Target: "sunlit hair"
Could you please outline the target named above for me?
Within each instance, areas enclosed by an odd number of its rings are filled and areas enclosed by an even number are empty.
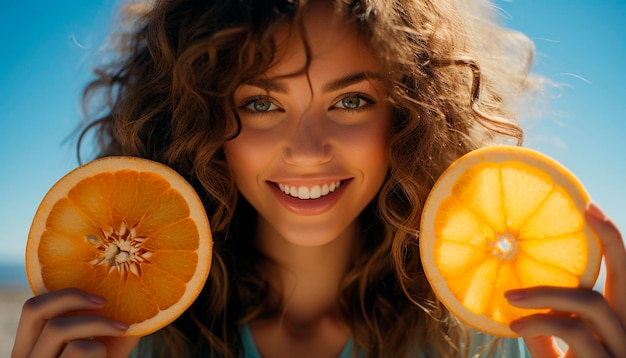
[[[507,137],[521,144],[522,132],[515,120],[516,99],[536,84],[528,75],[532,58],[532,45],[525,37],[492,24],[496,9],[487,1],[441,0],[336,0],[337,20],[351,23],[381,63],[389,82],[389,100],[395,108],[390,150],[390,169],[379,194],[362,214],[364,245],[343,281],[339,297],[342,313],[352,332],[356,346],[372,357],[406,357],[421,351],[430,356],[467,356],[468,330],[449,314],[435,297],[422,271],[419,255],[419,222],[423,203],[437,177],[454,159],[474,149]],[[98,156],[129,155],[149,158],[171,166],[192,183],[204,201],[215,237],[214,263],[203,293],[190,309],[174,323],[141,343],[154,354],[176,356],[212,352],[212,356],[235,357],[241,353],[239,325],[252,319],[281,312],[282,302],[256,267],[266,259],[250,243],[256,213],[238,194],[224,158],[222,145],[238,133],[240,127],[232,102],[233,91],[241,84],[261,75],[273,64],[276,47],[271,33],[279,26],[287,24],[307,42],[301,21],[308,2],[256,0],[166,0],[148,4],[134,3],[124,7],[125,28],[112,35],[117,52],[96,69],[96,79],[85,89],[85,107],[88,120],[80,138],[93,134],[99,144]]]

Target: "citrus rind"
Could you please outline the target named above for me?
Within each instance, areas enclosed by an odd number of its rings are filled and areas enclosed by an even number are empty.
[[[463,254],[463,249],[473,253],[470,240],[484,246],[485,242],[493,239],[490,234],[478,235],[456,245],[454,239],[447,241],[438,236],[436,225],[441,225],[441,217],[439,210],[442,205],[454,206],[454,201],[466,194],[455,187],[457,182],[467,171],[487,163],[495,163],[499,165],[510,162],[518,163],[532,167],[541,175],[547,175],[562,195],[568,195],[582,219],[582,234],[586,239],[586,261],[575,286],[587,288],[592,288],[599,274],[602,256],[601,245],[595,234],[584,222],[584,211],[590,200],[589,195],[574,175],[559,163],[545,155],[531,149],[511,146],[489,146],[471,152],[461,157],[446,169],[432,189],[425,203],[420,224],[420,254],[425,274],[438,298],[459,320],[480,331],[501,337],[516,337],[515,333],[508,326],[512,320],[538,311],[517,309],[518,315],[505,317],[496,320],[476,309],[471,310],[467,308],[473,303],[461,303],[454,291],[460,290],[455,285],[467,285],[463,289],[468,290],[493,286],[495,278],[475,273],[474,279],[483,281],[476,285],[472,282],[454,282],[452,289],[438,266],[438,262],[451,262],[458,259],[457,255],[464,256],[466,261],[480,261],[483,269],[488,261],[496,265],[504,261],[493,260],[489,252],[483,252],[477,255]],[[500,230],[497,217],[500,213],[491,212],[486,216],[483,211],[482,224],[476,224],[481,228],[475,232],[490,232]],[[499,188],[481,188],[481,195],[490,196]],[[504,297],[496,298],[497,304],[510,306]],[[449,250],[443,260],[438,257],[443,255],[435,250]],[[514,265],[507,264],[499,266],[504,270],[510,270]],[[516,272],[507,272],[508,277],[516,277]],[[472,202],[471,198],[461,198],[465,203]],[[508,283],[508,289],[525,287],[513,287]]]
[[[176,191],[183,197],[189,208],[189,216],[195,225],[199,236],[197,249],[194,250],[199,258],[193,274],[186,283],[184,292],[178,301],[163,309],[157,309],[157,314],[144,320],[130,324],[124,336],[144,336],[160,329],[173,321],[190,306],[199,294],[208,276],[211,264],[213,242],[208,219],[203,204],[192,186],[174,170],[160,163],[142,158],[123,156],[111,156],[98,159],[83,165],[69,172],[52,186],[43,199],[36,212],[29,232],[25,254],[27,278],[34,294],[38,295],[49,291],[42,273],[43,268],[40,263],[39,248],[47,229],[47,220],[56,203],[67,197],[69,192],[80,182],[101,173],[115,173],[119,171],[135,171],[142,173],[156,174],[165,180]],[[124,292],[118,292],[116,297],[131,305],[140,303],[128,301],[130,297],[124,298]],[[65,287],[70,288],[75,287],[72,282],[66,282]],[[79,268],[66,265],[68,270],[79,270]],[[122,321],[125,317],[108,317]],[[172,265],[176,266],[175,260]],[[58,289],[64,287],[54,287]]]

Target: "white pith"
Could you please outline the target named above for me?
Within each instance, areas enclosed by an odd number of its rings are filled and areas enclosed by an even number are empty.
[[[107,231],[102,232],[104,238],[94,234],[85,235],[85,238],[88,242],[100,251],[100,256],[89,262],[94,265],[99,265],[106,264],[110,267],[109,271],[116,269],[121,272],[131,272],[137,276],[141,275],[139,264],[147,260],[153,254],[140,246],[146,238],[140,237],[136,234],[135,227],[128,230],[125,222],[121,222],[119,229],[116,230],[112,227]]]
[[[298,186],[278,183],[278,188],[284,193],[293,197],[301,199],[317,199],[321,197],[325,196],[333,192],[339,188],[341,184],[340,180],[333,182],[316,185],[310,187],[306,186]]]

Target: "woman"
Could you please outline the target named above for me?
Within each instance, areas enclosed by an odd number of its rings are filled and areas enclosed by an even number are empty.
[[[484,346],[490,337],[473,332],[455,320],[434,295],[421,269],[417,232],[422,205],[436,178],[452,161],[471,150],[510,136],[521,143],[522,131],[513,119],[516,98],[536,84],[527,74],[531,52],[522,37],[494,26],[483,13],[490,4],[472,7],[464,2],[415,0],[411,1],[215,1],[169,0],[150,7],[130,6],[132,28],[119,39],[121,58],[99,70],[99,77],[87,89],[88,104],[107,103],[87,129],[96,129],[101,145],[101,155],[132,155],[157,160],[174,168],[192,183],[205,202],[216,241],[214,263],[203,293],[183,316],[161,332],[147,338],[122,338],[126,325],[96,316],[62,317],[66,311],[98,308],[105,302],[78,290],[62,290],[33,298],[25,303],[13,355],[52,356],[91,353],[95,356],[159,355],[176,356],[350,357],[467,356],[481,351],[493,355],[518,356],[526,353],[518,340],[505,340]],[[607,297],[588,291],[541,287],[507,293],[511,303],[521,307],[546,307],[572,313],[567,315],[544,314],[512,322],[512,329],[525,338],[530,353],[539,356],[557,356],[551,345],[552,335],[566,340],[574,356],[621,356],[624,352],[626,312],[625,252],[618,230],[592,205],[586,218],[606,244],[616,247],[607,252]]]

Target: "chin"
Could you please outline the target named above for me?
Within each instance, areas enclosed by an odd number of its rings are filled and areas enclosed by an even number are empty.
[[[317,224],[306,225],[298,224],[291,227],[276,228],[280,236],[286,241],[293,245],[303,247],[321,247],[337,241],[349,240],[355,236],[357,224],[354,222],[347,225]]]

